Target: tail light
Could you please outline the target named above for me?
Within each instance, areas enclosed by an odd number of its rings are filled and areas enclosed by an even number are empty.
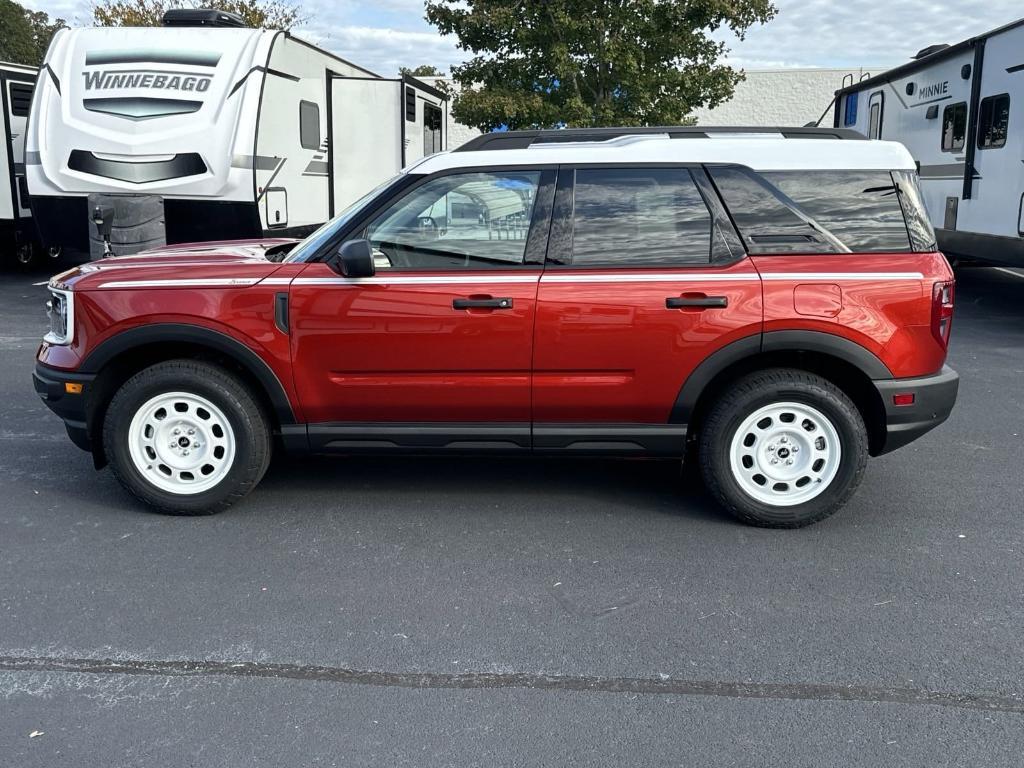
[[[933,285],[932,324],[932,330],[933,334],[943,347],[947,347],[949,342],[954,305],[954,281],[937,282]]]

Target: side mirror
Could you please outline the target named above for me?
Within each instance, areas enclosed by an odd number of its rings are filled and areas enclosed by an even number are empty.
[[[359,240],[350,240],[343,243],[327,262],[334,271],[343,276],[353,278],[374,276],[375,270],[372,248],[369,242],[363,238]]]

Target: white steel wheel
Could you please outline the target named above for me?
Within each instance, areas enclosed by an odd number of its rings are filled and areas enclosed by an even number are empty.
[[[181,495],[195,495],[211,489],[223,480],[232,468],[236,452],[236,439],[230,423],[223,411],[203,396],[186,392],[169,392],[152,397],[135,412],[127,431],[129,455],[139,473],[148,483],[165,492]]]
[[[764,504],[783,507],[801,504],[817,497],[827,489],[838,473],[842,456],[842,448],[837,428],[821,411],[805,403],[782,402],[761,406],[743,420],[732,436],[729,452],[730,469],[736,483],[744,494]]]

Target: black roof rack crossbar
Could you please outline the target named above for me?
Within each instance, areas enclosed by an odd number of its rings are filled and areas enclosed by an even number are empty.
[[[786,138],[866,140],[865,136],[855,130],[829,127],[781,127],[671,126],[661,127],[579,128],[548,130],[530,130],[495,132],[477,136],[453,151],[469,151],[522,149],[534,144],[597,141],[603,141],[620,137],[639,135],[666,134],[673,139],[708,138],[710,134],[726,133],[739,134],[762,133],[780,134]]]

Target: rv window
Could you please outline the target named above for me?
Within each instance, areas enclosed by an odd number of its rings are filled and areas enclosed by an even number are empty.
[[[869,138],[874,139],[879,138],[880,128],[879,122],[880,114],[880,105],[876,103],[870,106],[869,115]]]
[[[300,144],[302,148],[316,150],[320,148],[320,116],[318,104],[307,101],[299,101],[299,122]]]
[[[877,139],[881,138],[882,121],[882,111],[884,107],[884,92],[879,91],[872,94],[869,103],[869,127],[868,138],[873,139]]]
[[[15,116],[28,116],[30,109],[31,102],[34,86],[29,84],[13,83],[10,84],[10,106],[11,114]]]
[[[540,177],[540,171],[511,171],[505,172],[457,174],[439,177],[417,187],[388,208],[367,227],[365,236],[371,243],[376,253],[378,268],[430,269],[508,267],[523,263],[532,212]]]
[[[423,130],[424,144],[423,151],[424,155],[428,155],[442,151],[442,134],[443,114],[441,109],[431,104],[424,103],[424,123]]]
[[[981,100],[979,112],[978,149],[987,149],[1003,147],[1006,143],[1009,118],[1010,98],[1008,94],[997,95]]]
[[[762,175],[853,252],[881,252],[906,251],[910,248],[907,230],[897,191],[890,173],[886,171],[812,171],[808,172],[767,172]]]
[[[941,147],[942,151],[961,151],[965,144],[967,121],[967,105],[964,101],[956,104],[948,105],[943,109]]]
[[[705,264],[710,262],[711,218],[709,211],[688,170],[684,169],[579,169],[575,175],[572,247],[572,265],[644,266],[688,263]]]
[[[776,190],[762,178],[747,169],[731,167],[711,167],[707,168],[745,242],[750,253],[821,253],[840,252],[844,249],[835,241],[831,241],[809,223],[807,214],[798,213],[795,206],[781,199]]]
[[[416,122],[416,90],[410,87],[405,87],[405,117],[406,121]]]
[[[850,93],[845,96],[844,126],[849,126],[854,125],[857,121],[857,111],[858,93]]]

